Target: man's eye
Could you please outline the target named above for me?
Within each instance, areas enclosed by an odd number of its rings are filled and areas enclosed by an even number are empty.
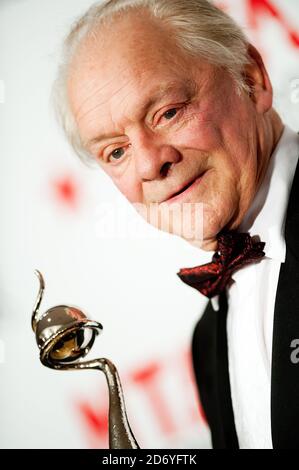
[[[119,160],[124,154],[124,149],[122,148],[118,148],[116,149],[112,152],[111,153],[109,156],[109,161],[112,157],[112,159]]]
[[[177,113],[177,108],[173,108],[168,110],[163,114],[163,117],[167,119],[168,120],[172,119]]]

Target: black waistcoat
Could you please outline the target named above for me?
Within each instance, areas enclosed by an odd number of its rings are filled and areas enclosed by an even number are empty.
[[[285,224],[286,261],[281,265],[275,301],[273,333],[271,383],[271,423],[273,447],[279,449],[286,449],[299,448],[299,362],[296,357],[296,338],[299,346],[299,163],[296,170],[290,195]],[[193,366],[200,397],[212,434],[213,447],[231,449],[238,448],[238,441],[234,421],[229,378],[227,347],[226,324],[227,310],[226,295],[221,295],[220,300],[220,310],[215,312],[209,302],[203,315],[197,324],[193,335],[192,348]]]

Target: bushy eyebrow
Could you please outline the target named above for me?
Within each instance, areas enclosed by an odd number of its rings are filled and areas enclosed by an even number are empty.
[[[179,93],[184,92],[186,95],[186,99],[189,99],[197,93],[197,84],[192,80],[186,80],[188,81],[178,83],[176,82],[164,84],[161,84],[156,90],[151,93],[150,98],[146,99],[143,103],[141,101],[138,111],[138,115],[143,116],[157,103],[162,100],[165,96],[169,95],[175,92]],[[103,140],[111,138],[116,136],[116,134],[98,134],[97,136],[83,143],[86,148],[89,148]]]

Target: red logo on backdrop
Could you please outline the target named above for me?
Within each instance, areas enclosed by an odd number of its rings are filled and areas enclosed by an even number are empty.
[[[199,402],[193,377],[190,352],[176,352],[174,355],[160,361],[153,361],[129,372],[122,380],[126,394],[137,390],[142,394],[143,402],[147,404],[143,414],[145,420],[146,413],[150,415],[158,432],[164,437],[172,437],[195,425],[202,426],[207,423],[201,406]],[[77,401],[76,408],[83,420],[83,424],[87,438],[91,447],[108,448],[108,390],[100,389],[95,403],[85,399]],[[180,409],[180,421],[176,420],[177,409],[162,385],[166,382],[171,374],[175,374],[175,395],[179,397],[178,402]],[[139,421],[134,422],[134,416],[128,415],[136,437],[140,444],[146,440],[146,433]]]
[[[258,26],[258,17],[262,17],[269,16],[279,22],[283,29],[286,33],[292,45],[299,48],[299,35],[292,27],[290,23],[278,8],[269,0],[247,0],[247,4],[248,22],[251,27],[256,29]]]
[[[264,18],[269,17],[278,22],[286,33],[289,41],[292,46],[299,48],[299,34],[294,28],[291,23],[278,7],[270,0],[244,0],[243,4],[245,9],[247,23],[253,30],[258,30],[261,23]],[[225,11],[229,14],[232,13],[232,6],[224,1],[219,0],[216,4],[221,9]]]
[[[59,204],[67,208],[72,209],[76,209],[79,204],[79,186],[77,182],[73,176],[69,174],[65,174],[67,175],[60,176],[52,180],[51,184],[55,199],[59,202]]]

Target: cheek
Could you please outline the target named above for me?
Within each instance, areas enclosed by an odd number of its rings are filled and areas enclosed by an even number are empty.
[[[221,147],[221,136],[220,127],[216,119],[211,117],[208,113],[198,113],[194,112],[188,119],[185,125],[176,133],[175,137],[176,144],[182,148],[195,149],[204,152],[212,153]]]
[[[222,112],[223,107],[219,106],[217,110],[210,107],[205,111],[198,114],[194,113],[193,117],[178,136],[179,142],[184,146],[204,152],[209,156],[209,164],[220,172],[223,178],[227,178],[236,184],[241,180],[246,173],[251,174],[254,165],[252,148],[254,150],[254,122],[249,111],[237,98],[235,103],[228,102],[226,112]]]
[[[195,148],[211,154],[215,152],[220,153],[235,153],[240,149],[248,148],[249,137],[253,124],[252,110],[245,99],[237,95],[234,89],[227,85],[227,89],[220,85],[212,99],[207,97],[203,101],[199,106],[198,102],[191,107],[186,117],[186,123],[179,132],[178,139],[180,139],[182,145]]]
[[[134,172],[128,168],[120,175],[116,175],[111,172],[107,172],[114,184],[118,189],[126,198],[130,203],[143,203],[143,198],[142,187],[140,183],[136,179]]]

